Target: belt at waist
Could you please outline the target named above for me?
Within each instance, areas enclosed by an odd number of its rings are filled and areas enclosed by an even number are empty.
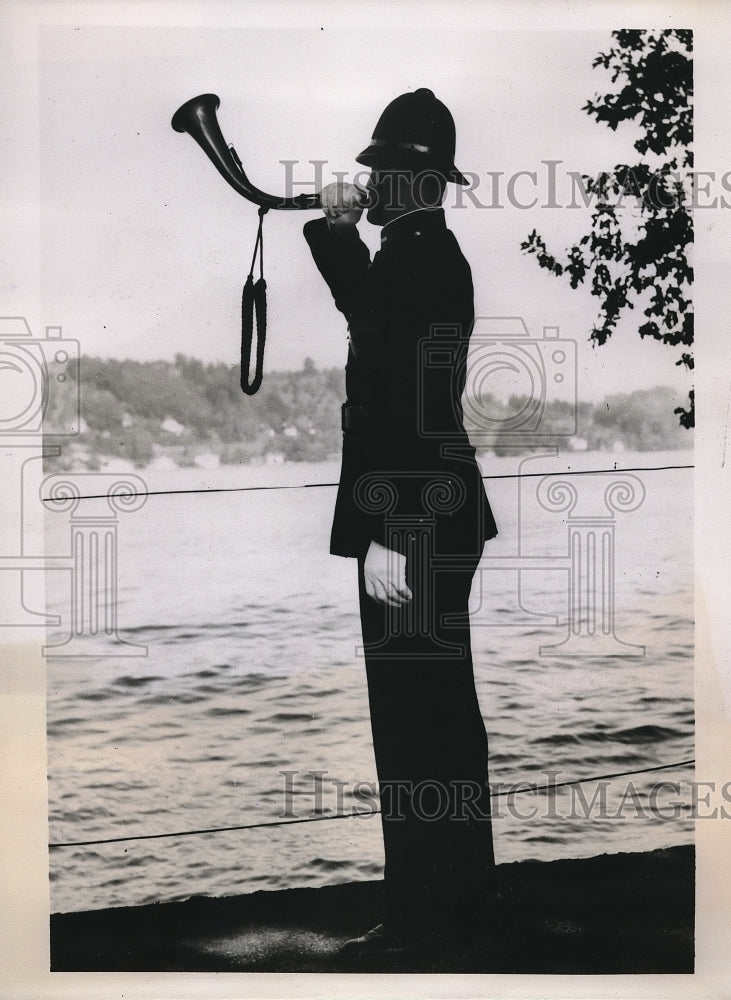
[[[341,407],[341,425],[344,436],[351,439],[369,440],[384,440],[397,447],[400,443],[407,444],[410,452],[431,455],[440,453],[442,447],[450,445],[467,451],[474,455],[474,449],[465,430],[461,428],[450,429],[443,434],[430,439],[398,427],[383,427],[375,425],[370,419],[364,405],[346,402]]]
[[[341,427],[343,432],[360,433],[365,432],[368,422],[368,416],[366,410],[362,405],[347,402],[341,405]]]

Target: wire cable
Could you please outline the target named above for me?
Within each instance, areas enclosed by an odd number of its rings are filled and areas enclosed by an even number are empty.
[[[141,496],[149,496],[226,493],[323,488],[331,488],[339,486],[337,482],[261,485],[241,487],[218,487],[191,489],[138,491],[116,494],[120,497],[131,498]],[[569,476],[613,473],[682,470],[695,469],[694,464],[662,466],[579,470],[563,470],[555,472],[544,472],[501,474],[488,474],[480,476],[484,480],[523,479],[550,476]],[[97,499],[106,499],[107,494],[91,494],[79,497],[80,500]],[[42,497],[42,502],[61,502],[60,498]]]
[[[168,838],[177,838],[208,834],[293,825],[329,820],[345,819],[354,817],[376,815],[380,813],[379,809],[341,813],[256,823],[153,834],[142,834],[83,841],[57,842],[48,843],[48,847],[53,849],[96,845]],[[512,788],[491,793],[490,798],[496,798],[530,792],[535,793],[542,791],[550,792],[557,788],[582,784],[587,782],[674,769],[695,764],[695,758],[668,764],[576,779],[547,785],[527,784],[521,788]]]

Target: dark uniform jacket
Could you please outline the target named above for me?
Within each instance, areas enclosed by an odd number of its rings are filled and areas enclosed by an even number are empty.
[[[372,539],[406,553],[405,543],[388,528],[395,523],[428,523],[433,531],[435,551],[476,554],[497,531],[472,448],[463,425],[461,397],[464,388],[469,337],[474,321],[473,289],[470,269],[453,234],[447,229],[443,209],[421,210],[397,218],[382,229],[381,248],[372,259],[356,228],[340,233],[330,230],[324,218],[307,222],[303,231],[317,265],[348,323],[350,343],[346,368],[346,404],[344,410],[342,467],[331,537],[331,553],[344,556],[364,556]]]

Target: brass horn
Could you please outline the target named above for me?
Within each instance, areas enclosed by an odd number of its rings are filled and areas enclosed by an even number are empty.
[[[293,209],[304,210],[321,208],[320,193],[302,194],[293,197],[278,197],[264,192],[251,183],[233,146],[225,142],[215,114],[221,102],[216,94],[203,94],[188,100],[175,113],[171,121],[172,128],[179,133],[188,132],[204,151],[219,172],[239,194],[263,208],[270,209]]]

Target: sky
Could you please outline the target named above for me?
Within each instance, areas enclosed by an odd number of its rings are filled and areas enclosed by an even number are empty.
[[[593,349],[587,340],[599,303],[585,290],[573,291],[520,252],[520,243],[535,227],[558,254],[586,229],[589,211],[546,208],[549,160],[557,161],[559,201],[569,203],[568,171],[592,173],[633,156],[631,128],[614,134],[580,110],[584,102],[607,87],[608,74],[591,66],[594,56],[611,45],[609,31],[489,30],[445,15],[407,33],[401,25],[307,21],[243,27],[200,27],[49,25],[41,29],[39,56],[41,181],[41,299],[43,316],[80,341],[83,354],[145,360],[173,357],[178,353],[232,365],[238,362],[241,288],[250,262],[258,222],[256,208],[227,185],[190,137],[173,132],[169,117],[184,100],[204,91],[220,95],[219,121],[225,138],[234,144],[253,183],[276,194],[285,192],[285,160],[297,160],[295,178],[315,184],[315,168],[307,161],[324,159],[323,182],[335,171],[359,171],[353,157],[367,144],[381,110],[397,94],[428,85],[452,110],[457,126],[457,167],[478,174],[481,205],[457,204],[451,184],[446,215],[473,270],[477,317],[523,317],[532,338],[541,339],[544,326],[558,327],[562,338],[577,341],[579,398],[598,400],[610,393],[663,384],[675,386],[682,401],[691,381],[675,364],[679,351],[637,337],[637,310],[603,349]],[[299,369],[307,356],[320,368],[343,365],[347,351],[345,324],[313,264],[301,230],[313,212],[269,212],[264,231],[269,320],[265,370]],[[504,182],[518,171],[536,171],[537,193],[528,177],[516,180],[515,195],[526,204],[539,194],[535,208],[511,207]],[[363,220],[360,229],[372,250],[377,249],[379,232]],[[497,196],[488,175],[503,172]]]

